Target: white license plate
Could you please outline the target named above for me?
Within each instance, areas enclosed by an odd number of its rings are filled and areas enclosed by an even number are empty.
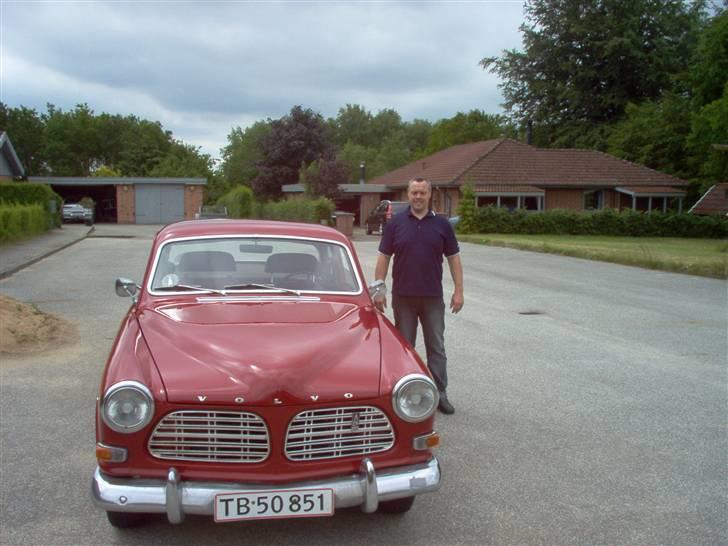
[[[214,518],[216,522],[222,522],[253,519],[259,519],[330,516],[334,514],[333,495],[333,489],[301,489],[297,490],[283,490],[259,492],[238,492],[215,495]]]

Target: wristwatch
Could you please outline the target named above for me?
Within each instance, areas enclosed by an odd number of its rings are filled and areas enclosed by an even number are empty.
[[[386,285],[384,280],[376,280],[368,285],[369,292],[371,297],[374,298],[380,296],[386,295]]]

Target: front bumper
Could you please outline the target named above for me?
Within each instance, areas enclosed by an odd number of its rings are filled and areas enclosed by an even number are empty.
[[[386,469],[377,473],[371,460],[367,458],[362,460],[360,473],[323,480],[270,485],[218,482],[182,482],[176,469],[170,467],[167,480],[117,478],[103,474],[97,466],[92,479],[92,497],[96,504],[105,510],[115,512],[166,513],[170,523],[182,523],[185,514],[206,515],[212,516],[214,511],[214,500],[216,495],[241,491],[252,492],[262,492],[271,490],[305,488],[331,488],[334,492],[334,509],[356,506],[360,506],[364,512],[370,513],[376,511],[379,502],[412,496],[437,490],[440,486],[441,476],[439,461],[433,456],[427,463]]]

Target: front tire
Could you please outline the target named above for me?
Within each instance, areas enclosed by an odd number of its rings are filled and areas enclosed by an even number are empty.
[[[114,527],[119,528],[131,528],[140,526],[146,523],[148,518],[147,514],[139,513],[116,512],[108,511],[106,512],[109,523]]]
[[[408,512],[412,507],[415,500],[415,496],[412,496],[390,501],[380,502],[379,505],[378,510],[383,513],[394,514],[400,514]]]

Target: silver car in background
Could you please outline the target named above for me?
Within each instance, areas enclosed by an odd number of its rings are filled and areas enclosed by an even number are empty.
[[[63,222],[83,222],[87,225],[92,225],[94,221],[94,213],[93,209],[87,208],[79,203],[69,203],[62,206],[62,218]]]

